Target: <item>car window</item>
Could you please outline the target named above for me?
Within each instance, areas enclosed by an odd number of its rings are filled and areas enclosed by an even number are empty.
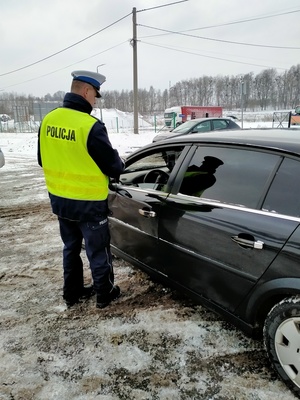
[[[261,200],[266,189],[266,185],[279,161],[279,156],[261,152],[237,148],[198,147],[189,165],[184,174],[179,192],[185,194],[213,200],[225,203],[233,204],[252,208],[256,208]]]
[[[149,152],[149,153],[140,155],[126,163],[126,167],[120,177],[120,182],[125,185],[135,186],[144,189],[164,190],[165,184],[167,183],[169,176],[173,169],[184,147],[185,146],[174,146],[170,147],[166,147],[162,149]]]
[[[285,158],[276,174],[276,175],[267,195],[262,209],[269,211],[283,214],[298,217],[300,217],[300,186],[296,182],[300,173],[300,162],[293,159]]]
[[[187,121],[179,125],[179,126],[172,130],[172,133],[186,133],[191,130],[195,123],[195,121],[191,120],[189,121]]]
[[[195,126],[192,130],[192,132],[207,132],[211,130],[210,121],[204,121],[200,123]]]
[[[213,129],[215,130],[226,129],[228,128],[228,124],[226,120],[212,120],[213,125]]]

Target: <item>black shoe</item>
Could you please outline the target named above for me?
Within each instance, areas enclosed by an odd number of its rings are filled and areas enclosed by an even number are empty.
[[[82,298],[83,299],[87,299],[94,295],[95,293],[94,289],[92,285],[88,286],[84,286],[81,291],[79,295],[80,296],[72,297],[67,297],[63,296],[64,299],[67,306],[67,307],[71,307],[76,304],[81,303]]]
[[[96,308],[102,308],[100,309],[107,307],[111,302],[115,300],[121,296],[121,292],[119,286],[114,286],[110,293],[106,296],[102,296],[98,295],[97,298]]]
[[[81,293],[80,294],[79,299],[87,299],[91,297],[95,294],[94,288],[91,284],[90,286],[84,286]]]
[[[66,304],[68,308],[69,308],[76,304],[80,303],[80,299],[78,298],[64,298]]]

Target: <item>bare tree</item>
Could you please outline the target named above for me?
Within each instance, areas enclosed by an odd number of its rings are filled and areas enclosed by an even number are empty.
[[[179,81],[168,89],[156,90],[153,85],[148,89],[139,89],[138,95],[139,103],[139,111],[144,114],[152,114],[156,112],[162,112],[170,106],[183,105],[197,105],[201,106],[212,105],[220,106],[229,110],[241,108],[241,80],[243,80],[247,90],[243,97],[243,103],[244,109],[250,109],[254,111],[258,109],[264,110],[269,109],[284,109],[293,108],[300,103],[300,63],[281,74],[277,73],[275,69],[266,69],[256,75],[252,72],[242,76],[205,76]],[[0,114],[13,115],[14,109],[22,104],[28,108],[31,114],[34,101],[61,101],[66,93],[59,91],[52,95],[48,93],[43,98],[21,95],[14,93],[0,93]],[[129,112],[133,112],[133,91],[124,90],[120,91],[103,91],[102,108],[114,108]]]

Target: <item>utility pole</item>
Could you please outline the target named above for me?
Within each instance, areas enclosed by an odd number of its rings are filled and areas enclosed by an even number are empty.
[[[98,100],[98,104],[100,109],[100,118],[103,123],[102,107],[101,100],[102,99],[96,99]],[[99,72],[98,69],[100,67],[106,64],[101,64],[97,66],[97,73]]]
[[[244,111],[244,95],[248,93],[247,92],[246,84],[243,77],[242,76],[240,84],[241,100],[241,128],[243,129]]]
[[[138,84],[137,63],[137,34],[136,13],[136,8],[134,7],[132,12],[133,16],[132,18],[133,22],[133,37],[131,42],[133,49],[133,86],[134,106],[134,134],[138,134]]]
[[[243,120],[244,104],[244,81],[242,78],[241,85],[241,127],[243,130]]]

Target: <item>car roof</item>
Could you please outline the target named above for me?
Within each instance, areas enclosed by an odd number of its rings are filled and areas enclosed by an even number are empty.
[[[300,155],[300,129],[294,128],[296,129],[291,128],[281,129],[266,128],[264,129],[255,129],[233,130],[223,130],[204,133],[196,133],[192,135],[183,135],[153,143],[161,146],[172,143],[172,144],[179,143],[184,145],[202,143],[209,143],[246,145],[263,148],[275,149]]]
[[[196,123],[209,120],[214,120],[218,119],[217,120],[221,119],[224,120],[228,120],[232,121],[233,120],[229,117],[219,117],[215,116],[217,117],[206,117],[191,119],[184,122],[194,122]]]

